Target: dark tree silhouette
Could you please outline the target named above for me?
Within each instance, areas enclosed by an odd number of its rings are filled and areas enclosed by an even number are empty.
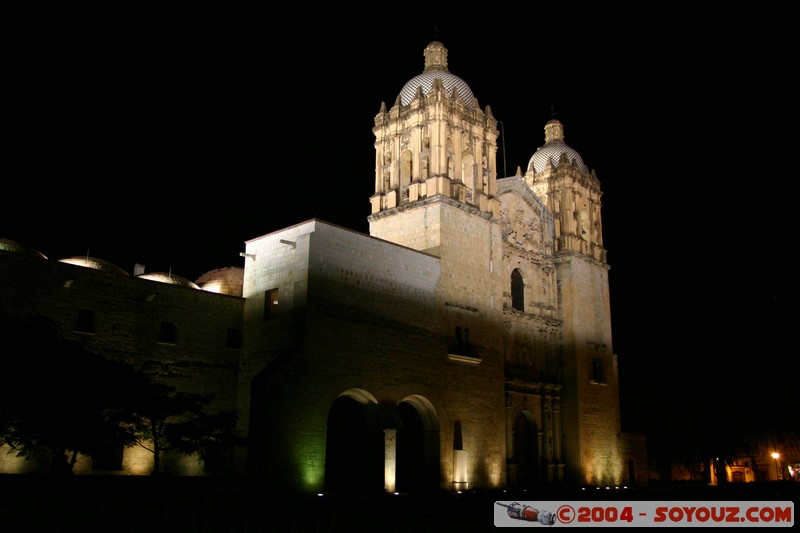
[[[131,413],[125,425],[129,433],[135,436],[134,443],[153,453],[154,459],[153,476],[161,473],[161,452],[172,450],[187,455],[198,454],[202,459],[210,446],[233,445],[235,438],[235,425],[238,413],[230,411],[211,413],[206,410],[214,396],[181,392],[159,382],[150,381],[141,383],[141,387],[137,392],[131,406]]]
[[[234,440],[235,412],[210,413],[205,410],[214,397],[180,392],[136,370],[130,365],[105,358],[62,339],[54,320],[39,316],[16,318],[0,315],[0,338],[4,339],[3,362],[5,371],[0,374],[0,445],[7,444],[17,455],[41,457],[47,452],[60,461],[67,450],[72,452],[69,469],[73,467],[79,454],[92,456],[95,451],[109,444],[120,446],[141,445],[154,453],[155,473],[160,471],[160,451],[173,450],[187,454],[199,453],[202,457],[208,445],[224,446]]]
[[[67,449],[73,452],[70,467],[74,464],[78,454],[89,454],[98,440],[110,440],[124,445],[131,443],[131,437],[118,422],[118,418],[125,410],[126,386],[135,374],[130,367],[85,351],[76,344],[61,340],[56,324],[50,319],[38,316],[15,319],[0,316],[0,333],[5,342],[4,372],[0,378],[0,444],[6,444],[21,456],[39,456],[50,453],[62,456]]]

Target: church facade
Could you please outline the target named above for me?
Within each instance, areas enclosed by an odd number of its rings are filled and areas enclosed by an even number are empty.
[[[496,163],[498,124],[489,107],[482,110],[467,83],[447,69],[448,50],[436,40],[424,49],[424,71],[407,82],[390,109],[384,103],[375,117],[375,173],[368,236],[316,219],[246,241],[242,266],[215,270],[192,283],[170,275],[128,275],[90,258],[50,261],[9,240],[0,256],[2,279],[39,277],[35,297],[14,292],[19,284],[4,283],[0,303],[8,314],[58,313],[54,318],[91,349],[137,360],[142,368],[181,368],[162,375],[181,389],[214,391],[217,409],[238,409],[241,444],[230,456],[225,472],[262,478],[281,487],[299,491],[356,490],[412,492],[417,490],[522,487],[553,483],[589,485],[647,484],[647,466],[643,438],[621,433],[618,373],[612,346],[606,251],[603,245],[600,181],[565,141],[563,124],[553,119],[544,126],[545,143],[534,152],[524,173],[498,179]],[[203,466],[173,457],[173,473],[204,474]],[[118,469],[135,474],[143,459],[125,449]],[[74,331],[79,318],[92,315],[93,331]],[[0,458],[0,469],[11,472],[19,463]]]

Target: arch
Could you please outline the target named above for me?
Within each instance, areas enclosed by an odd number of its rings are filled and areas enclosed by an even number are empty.
[[[513,309],[524,312],[525,308],[524,299],[524,281],[521,273],[518,269],[514,269],[511,274],[511,285],[512,307]]]
[[[438,489],[440,476],[439,429],[438,417],[432,404],[422,396],[414,395],[405,398],[398,404],[396,418],[397,428],[396,475],[397,490],[403,492],[413,492]]]
[[[636,486],[636,465],[635,460],[631,458],[627,462],[627,482],[629,486]]]
[[[340,395],[332,404],[327,419],[325,471],[325,489],[334,492],[371,492],[383,490],[383,433],[376,428],[373,410],[377,408],[377,402],[372,395],[362,389],[351,389]]]
[[[454,144],[451,138],[446,139],[447,170],[447,177],[452,180],[456,180],[455,171],[456,166],[455,161],[455,153]]]
[[[515,415],[512,426],[512,446],[513,452],[512,459],[516,467],[516,481],[519,486],[528,486],[539,480],[539,455],[538,434],[533,416],[528,410],[521,410]]]
[[[581,208],[579,215],[579,236],[586,240],[590,240],[592,236],[591,231],[591,226],[589,218],[589,213],[585,208]]]
[[[476,188],[475,179],[475,164],[473,155],[467,151],[462,154],[461,163],[461,181],[469,187],[474,189]]]
[[[401,187],[407,186],[411,183],[412,177],[412,171],[413,155],[410,150],[404,150],[400,156],[400,183]]]

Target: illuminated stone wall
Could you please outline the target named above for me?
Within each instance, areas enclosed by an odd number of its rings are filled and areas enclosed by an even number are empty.
[[[236,408],[239,347],[230,345],[229,330],[242,331],[243,302],[241,298],[104,271],[16,253],[0,252],[0,307],[10,316],[26,316],[41,315],[53,318],[65,339],[75,341],[89,351],[128,363],[182,391],[214,394],[212,409],[229,410]],[[92,331],[75,331],[78,315],[81,309],[91,311],[94,317]],[[174,343],[159,342],[159,332],[163,321],[175,324],[176,338]],[[129,467],[134,459],[123,459],[126,472],[132,473]],[[136,470],[145,470],[137,458]]]
[[[29,271],[7,253],[0,279],[30,282],[0,284],[0,306],[21,313],[46,311],[89,347],[110,356],[131,358],[183,389],[216,393],[220,407],[236,406],[242,414],[238,428],[244,445],[236,451],[234,472],[259,476],[285,490],[318,491],[325,487],[327,474],[342,483],[368,469],[362,485],[392,491],[417,474],[442,489],[503,487],[509,481],[602,484],[621,481],[632,460],[638,465],[637,477],[647,469],[643,443],[620,434],[619,387],[611,337],[608,270],[603,242],[599,179],[563,141],[563,126],[553,119],[545,127],[546,145],[537,149],[525,174],[496,179],[497,124],[488,106],[482,112],[465,82],[447,70],[447,49],[435,41],[426,48],[426,73],[414,80],[435,78],[430,87],[415,89],[375,116],[375,193],[370,199],[369,236],[314,219],[245,242],[240,299],[41,260]],[[88,336],[70,331],[78,308],[98,309],[98,332]],[[239,288],[239,271],[219,270],[198,280],[234,293]],[[176,345],[161,345],[153,340],[162,321],[177,323],[180,336]],[[239,328],[242,334],[241,351],[223,345],[226,331]],[[406,451],[410,426],[421,435],[413,462]],[[521,279],[522,302],[515,303],[514,279]],[[338,430],[352,423],[361,441]],[[141,468],[142,458],[129,456],[126,463]],[[456,83],[460,91],[445,90],[443,80]],[[181,473],[195,474],[191,467],[174,463]],[[422,463],[419,473],[405,463]],[[363,460],[366,468],[346,468]],[[352,456],[340,442],[351,442]]]
[[[356,396],[367,404],[374,401],[374,422],[380,431],[397,427],[397,407],[406,400],[424,412],[438,438],[438,486],[452,489],[455,427],[460,426],[460,446],[468,455],[467,477],[473,486],[498,486],[504,479],[503,391],[502,363],[497,346],[477,346],[466,362],[448,357],[456,342],[450,315],[464,310],[443,305],[439,291],[442,278],[440,260],[432,256],[314,220],[303,227],[308,233],[279,232],[268,239],[277,250],[283,240],[297,243],[282,264],[308,264],[305,273],[295,271],[292,279],[305,278],[304,299],[292,298],[280,311],[305,325],[302,337],[263,371],[263,406],[253,408],[253,424],[262,426],[251,462],[268,478],[291,484],[301,482],[301,490],[321,490],[324,480],[327,418],[335,400],[342,395]],[[261,286],[253,280],[268,280],[266,287],[282,277],[268,260],[261,268],[260,257],[276,259],[280,252],[253,242],[247,247],[257,255],[245,275],[247,293],[260,294]],[[257,309],[247,316],[245,328],[249,331],[265,321]],[[477,320],[476,330],[498,328],[498,324]],[[500,339],[499,330],[484,335]]]

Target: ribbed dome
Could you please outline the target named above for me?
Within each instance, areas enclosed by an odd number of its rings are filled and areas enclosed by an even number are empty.
[[[242,297],[243,286],[244,269],[240,267],[229,267],[217,269],[207,272],[195,281],[201,289],[205,291]]]
[[[528,170],[533,170],[537,173],[544,171],[550,163],[557,167],[563,154],[566,154],[567,161],[578,168],[582,172],[588,172],[587,168],[578,152],[569,146],[564,142],[563,125],[557,120],[553,119],[548,122],[545,127],[545,145],[537,149],[531,158],[528,165]]]
[[[42,259],[48,259],[45,255],[34,249],[23,245],[16,241],[9,239],[0,238],[0,251],[4,251],[21,254]]]
[[[425,60],[425,66],[424,71],[407,82],[400,91],[400,103],[407,106],[414,98],[420,87],[423,94],[427,94],[432,88],[435,79],[440,79],[449,96],[455,90],[466,107],[475,107],[475,99],[471,89],[463,79],[449,72],[447,65],[447,49],[439,41],[433,41],[426,48],[424,52]]]
[[[200,290],[200,287],[196,284],[183,277],[169,273],[159,272],[153,272],[139,275],[135,277],[173,285],[183,286]]]
[[[66,263],[87,268],[90,268],[106,272],[126,276],[130,274],[120,267],[104,260],[92,257],[84,256],[76,256],[74,257],[60,259],[59,262]]]

